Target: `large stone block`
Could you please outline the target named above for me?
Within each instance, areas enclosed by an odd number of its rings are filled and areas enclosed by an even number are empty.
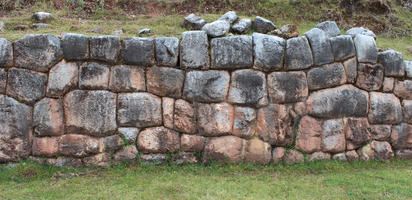
[[[115,63],[118,59],[120,48],[120,38],[116,36],[96,36],[90,38],[90,57],[93,59],[107,62],[111,63]]]
[[[34,109],[33,117],[34,127],[34,131],[36,135],[43,136],[56,136],[63,135],[65,131],[64,130],[64,115],[62,102],[60,100],[48,98],[45,98],[35,104]]]
[[[389,139],[391,135],[392,126],[390,125],[384,125],[380,124],[378,125],[370,125],[370,129],[371,136],[373,140],[384,141]]]
[[[385,50],[387,51],[379,52],[378,55],[378,62],[383,65],[385,73],[385,77],[386,76],[403,77],[405,73],[405,65],[403,59],[403,57],[401,53],[393,50]]]
[[[46,85],[47,81],[47,75],[42,73],[32,71],[24,69],[14,68],[8,69],[8,74],[6,94],[12,97],[22,101],[27,104],[34,104],[38,100],[45,96]]]
[[[346,149],[349,150],[353,150],[358,148],[370,141],[371,137],[370,130],[370,126],[367,119],[365,118],[347,118],[345,122],[346,128],[345,127],[346,133],[345,131],[346,139]]]
[[[35,34],[28,34],[21,38],[15,41],[14,46],[14,52],[15,66],[17,67],[24,68],[41,72],[46,72],[56,63],[60,60],[63,55],[63,52],[61,48],[60,40],[56,36],[44,34],[39,35]]]
[[[183,27],[188,28],[190,28],[194,30],[200,30],[206,23],[207,22],[203,19],[199,17],[192,13],[192,14],[189,15],[185,17],[183,23]]]
[[[179,133],[176,132],[172,130],[162,127],[155,127],[151,128],[148,128],[144,130],[139,134],[138,139],[138,149],[144,153],[164,153],[175,152],[179,150],[180,148],[180,140]]]
[[[119,94],[118,97],[117,106],[118,112],[117,116],[119,125],[124,126],[146,127],[151,126],[158,126],[162,125],[161,99],[158,97],[149,93],[126,93],[124,94]]]
[[[335,153],[344,152],[346,148],[345,132],[343,120],[326,120],[323,125],[322,138],[322,151],[324,152]]]
[[[369,122],[373,124],[397,124],[401,122],[403,118],[402,117],[402,108],[399,100],[395,95],[387,93],[371,92],[370,95],[370,108],[368,116]]]
[[[261,72],[249,69],[245,69],[243,70],[238,70],[233,72],[232,74],[230,87],[228,101],[231,103],[236,104],[256,106],[262,106],[267,104],[268,102],[266,90],[266,81],[265,74]]]
[[[156,58],[157,64],[161,66],[176,66],[177,64],[179,52],[179,40],[178,38],[170,37],[158,37],[160,38],[155,38]]]
[[[381,160],[388,160],[394,157],[394,153],[391,146],[388,142],[384,141],[372,141],[371,144],[370,143],[372,149],[374,150],[375,158]]]
[[[129,146],[127,146],[118,151],[114,154],[113,159],[115,163],[127,162],[131,162],[135,161],[138,155],[138,151],[136,147],[137,146],[131,145]]]
[[[235,107],[234,114],[233,132],[232,134],[238,137],[249,139],[247,138],[251,138],[255,135],[256,131],[256,113],[255,109],[248,107]]]
[[[234,109],[230,104],[226,103],[221,103],[217,104],[200,104],[198,108],[198,127],[200,135],[209,136],[216,136],[227,135],[231,133],[233,125],[234,117]]]
[[[303,163],[304,161],[304,155],[301,153],[295,150],[291,150],[287,152],[286,153],[283,159],[284,159],[284,162],[290,165],[299,163]]]
[[[347,81],[349,83],[355,83],[357,75],[357,69],[358,67],[357,58],[355,57],[352,58],[347,60],[343,62],[343,67],[344,65]]]
[[[321,65],[333,62],[334,61],[334,57],[332,52],[332,48],[328,36],[325,32],[320,29],[316,28],[314,28],[309,31],[305,33],[305,35],[308,39],[310,43],[312,50],[315,65]]]
[[[100,144],[98,139],[83,135],[73,134],[68,134],[60,137],[59,142],[60,142],[59,147],[59,153],[66,156],[81,157],[83,157],[94,154],[99,153],[100,149]]]
[[[359,63],[358,68],[358,74],[356,82],[356,86],[357,86],[362,89],[370,91],[379,90],[381,87],[383,82],[383,78],[384,74],[383,69],[381,65],[373,65],[361,63]]]
[[[202,152],[204,148],[206,142],[206,138],[202,136],[192,135],[183,134],[181,137],[181,148],[183,151],[192,152]]]
[[[272,71],[279,70],[283,67],[283,63],[285,48],[286,43],[284,39],[276,36],[272,36],[258,33],[253,33],[252,38],[253,36],[254,67],[257,69],[268,72]]]
[[[53,157],[58,155],[59,151],[59,141],[57,137],[34,137],[32,147],[32,155],[34,156],[38,156]]]
[[[307,153],[311,153],[322,150],[322,140],[321,135],[323,131],[322,124],[322,120],[320,120],[313,118],[309,116],[304,116],[299,122],[296,139],[296,149]]]
[[[403,114],[405,121],[412,124],[412,100],[403,100],[402,103],[403,110]]]
[[[134,37],[132,38],[127,38],[123,39],[121,46],[122,46],[121,53],[122,61],[126,64],[144,66],[150,66],[154,64],[154,44],[153,39],[147,38],[140,38]]]
[[[356,54],[359,62],[374,63],[376,64],[378,55],[376,43],[374,38],[372,37],[361,34],[357,34],[354,38],[354,42],[356,50]]]
[[[333,64],[328,64],[315,68],[310,69],[307,73],[307,78],[308,86],[310,90],[314,90],[332,87],[341,85],[346,83],[346,77],[345,70],[342,64],[340,63],[331,63]]]
[[[396,126],[392,126],[391,143],[394,149],[412,149],[412,125],[405,123],[401,123],[401,124]]]
[[[395,78],[389,77],[385,77],[383,81],[382,88],[383,92],[392,92],[394,87]]]
[[[288,146],[292,144],[294,137],[294,133],[292,129],[293,125],[293,121],[289,114],[290,109],[284,105],[276,104],[270,104],[267,106],[259,109],[257,113],[257,129],[256,133],[263,141],[267,142],[272,145],[281,146]]]
[[[7,73],[4,69],[0,68],[0,94],[5,94],[6,90],[7,78]]]
[[[306,75],[304,72],[274,72],[268,75],[268,87],[269,97],[273,103],[292,103],[302,101],[306,99],[308,95],[308,88],[307,84]]]
[[[245,34],[251,29],[252,25],[252,20],[248,18],[245,18],[241,19],[231,27],[232,32],[240,34]]]
[[[232,163],[244,161],[245,153],[246,140],[233,136],[225,136],[223,137],[214,137],[210,139],[207,143],[205,147],[203,158],[205,162],[209,162],[213,160],[216,161],[224,161]]]
[[[64,57],[67,60],[84,60],[89,58],[89,37],[85,35],[72,33],[68,33],[63,35],[62,40],[62,45]]]
[[[129,92],[144,91],[146,90],[145,77],[145,73],[144,68],[140,67],[124,65],[120,65],[112,67],[110,74],[109,89],[115,92]]]
[[[230,23],[224,20],[218,20],[213,22],[205,24],[202,28],[203,32],[204,30],[208,36],[213,38],[214,37],[220,37],[225,35],[229,32],[230,28]]]
[[[274,149],[273,147],[272,156],[272,160],[274,164],[279,164],[283,159],[285,155],[286,151],[287,150],[283,147],[275,147]]]
[[[355,47],[351,36],[347,35],[341,35],[343,36],[339,36],[331,38],[330,37],[330,41],[335,61],[342,61],[356,55]]]
[[[183,71],[178,69],[171,68],[165,67],[161,67],[153,66],[148,69],[146,74],[147,78],[147,88],[148,92],[161,96],[167,96],[176,98],[180,98],[182,94],[182,90],[185,76]]]
[[[276,26],[270,21],[262,17],[258,16],[257,15],[253,23],[253,29],[260,33],[267,33],[276,29]]]
[[[325,21],[316,25],[316,28],[320,29],[325,32],[328,36],[329,37],[334,37],[340,35],[340,30],[336,23],[337,22],[331,21]]]
[[[66,129],[67,133],[84,134],[98,136],[103,136],[110,135],[117,129],[116,120],[116,94],[106,91],[88,91],[76,90],[67,94],[64,99],[64,106]]]
[[[411,77],[412,79],[412,61],[404,61],[405,69],[405,71],[406,77],[410,79]]]
[[[182,38],[180,46],[180,64],[182,68],[191,68],[193,69],[208,68],[210,63],[209,52],[209,46],[207,34],[203,31],[189,31],[182,33]]]
[[[110,73],[110,69],[108,65],[100,63],[94,62],[87,62],[80,66],[79,77],[79,85],[80,89],[106,89],[108,88]]]
[[[309,43],[306,37],[302,36],[303,37],[299,37],[288,39],[286,43],[285,64],[285,69],[288,70],[299,70],[308,68],[314,64],[312,53]]]
[[[174,106],[174,129],[180,132],[188,133],[193,135],[196,131],[196,121],[195,110],[191,104],[181,99],[179,99],[175,101]]]
[[[259,138],[253,138],[255,139],[248,140],[246,144],[245,161],[246,162],[260,164],[267,164],[271,161],[272,157],[271,152],[272,154],[272,150],[271,145],[258,139]]]
[[[307,106],[309,114],[317,117],[326,118],[336,118],[353,116],[354,117],[366,117],[368,109],[368,93],[355,87],[351,85],[345,85],[334,88],[331,88],[318,91],[312,93],[309,97],[307,101]]]
[[[211,55],[212,63],[211,68],[218,69],[230,69],[249,68],[253,66],[253,59],[252,36],[229,36],[231,37],[215,38],[211,40]]]
[[[235,11],[229,11],[227,12],[218,19],[219,20],[223,20],[228,22],[232,25],[237,19],[238,21],[238,17]]]
[[[12,43],[7,40],[3,38],[0,38],[0,67],[5,67],[12,66],[13,64],[13,48]]]
[[[100,139],[100,151],[103,152],[113,152],[118,150],[121,149],[122,146],[124,146],[124,143],[120,135],[112,135],[107,137],[101,138]]]
[[[163,125],[167,128],[173,129],[174,125],[174,105],[175,101],[173,98],[163,97],[162,100],[162,111],[163,121]]]
[[[395,81],[394,94],[399,97],[404,99],[411,100],[412,100],[412,80],[406,80],[402,81]]]
[[[50,70],[49,75],[49,79],[47,84],[46,95],[50,97],[59,97],[63,96],[72,89],[77,87],[78,81],[78,67],[76,63],[72,62],[66,62],[63,60],[57,64]]]
[[[345,35],[351,35],[349,36],[354,37],[359,34],[360,34],[372,37],[376,40],[376,35],[371,31],[370,30],[363,27],[355,27],[353,28],[352,28],[346,31]]]
[[[24,104],[20,103],[12,98],[8,97],[4,95],[0,95],[0,162],[15,162],[23,158],[26,158],[30,153],[32,133],[32,107],[28,106]]]
[[[217,71],[212,70],[208,71],[192,71],[187,73],[184,86],[183,95],[184,98],[192,101],[205,102],[220,102],[225,100],[229,89],[229,85],[230,77],[229,73],[225,71]]]

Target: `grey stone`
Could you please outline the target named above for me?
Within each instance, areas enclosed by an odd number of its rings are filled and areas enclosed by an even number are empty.
[[[311,154],[310,155],[308,159],[309,163],[310,162],[321,160],[329,160],[331,159],[331,155],[329,153],[319,152],[315,152]]]
[[[391,131],[392,127],[391,125],[372,125],[370,126],[371,132],[370,130],[371,136],[373,140],[384,141],[389,139],[391,135]]]
[[[0,21],[0,32],[3,32],[4,26],[5,26],[4,23],[5,22]]]
[[[235,107],[234,113],[234,117],[233,130],[232,134],[238,137],[249,139],[253,137],[255,135],[256,129],[256,118],[257,118],[255,109],[248,107]]]
[[[230,23],[227,21],[221,20],[217,20],[217,21],[210,23],[205,24],[202,28],[202,30],[206,32],[206,34],[210,37],[220,37],[225,35],[229,32],[230,28]]]
[[[186,68],[191,68],[195,69],[204,68],[208,68],[210,63],[209,54],[209,46],[207,34],[203,31],[190,31],[182,33],[182,38],[180,46],[180,63],[181,67]]]
[[[346,128],[345,126],[346,144],[346,149],[348,150],[352,150],[356,149],[369,142],[371,138],[370,127],[369,122],[368,124],[368,119],[364,118],[347,118],[346,120],[345,118],[345,122]]]
[[[397,124],[401,122],[402,120],[402,108],[399,100],[395,95],[387,93],[371,92],[370,95],[370,108],[368,116],[369,122],[373,124]]]
[[[393,148],[398,150],[401,149],[412,149],[412,125],[406,123],[402,123],[396,126],[392,126],[391,141],[392,146]]]
[[[290,103],[302,101],[306,99],[308,95],[308,88],[307,84],[306,75],[304,72],[274,72],[268,75],[268,85],[269,97],[273,103]]]
[[[231,27],[231,28],[234,33],[243,34],[247,33],[251,28],[252,26],[252,20],[247,18],[243,19],[241,19]]]
[[[412,79],[412,61],[404,61],[404,62],[406,77],[410,79],[411,77]]]
[[[165,67],[161,67],[153,66],[148,69],[146,73],[147,81],[147,91],[156,95],[164,97],[165,96],[177,98],[180,98],[182,94],[182,90],[185,76],[183,71],[178,69],[171,68]]]
[[[357,34],[354,38],[354,42],[356,50],[356,54],[359,62],[376,63],[377,61],[378,55],[376,43],[373,37],[368,36],[360,34]]]
[[[74,134],[65,134],[59,138],[59,154],[72,157],[82,157],[89,156],[100,152],[100,143],[99,139],[84,135]]]
[[[290,108],[284,105],[280,104],[270,104],[267,106],[259,109],[257,113],[257,125],[256,132],[259,137],[264,141],[272,145],[285,147],[291,145],[295,137],[295,133],[292,129],[292,119],[290,115]]]
[[[248,68],[253,66],[253,59],[252,36],[230,36],[232,37],[217,38],[211,39],[211,54],[212,64],[211,68],[218,69],[231,69]]]
[[[32,19],[38,22],[44,22],[48,21],[52,19],[52,14],[47,12],[36,12],[32,15]]]
[[[14,46],[14,53],[15,63],[16,67],[24,68],[41,72],[46,72],[56,63],[60,60],[63,55],[63,52],[61,48],[60,39],[52,35],[43,34],[39,35],[33,34],[28,34],[22,38],[15,41]]]
[[[380,65],[374,65],[362,63],[358,63],[358,74],[356,82],[356,86],[357,86],[362,89],[369,91],[379,90],[381,87],[383,83],[383,75],[384,77],[383,67]]]
[[[140,128],[144,127],[153,126],[158,126],[162,124],[161,99],[158,97],[149,93],[127,93],[123,94],[119,94],[117,103],[118,115],[117,113],[118,122],[120,126],[132,126]]]
[[[140,37],[144,35],[148,35],[151,34],[151,29],[147,28],[143,29],[142,29],[138,31],[138,36]]]
[[[76,87],[77,87],[78,79],[78,67],[76,63],[72,62],[67,62],[63,60],[62,61],[55,65],[49,72],[49,79],[47,84],[46,95],[50,97],[61,97],[72,89]]]
[[[218,19],[219,20],[221,20],[229,22],[231,24],[233,24],[238,18],[238,17],[235,11],[230,11],[228,12],[227,12]]]
[[[6,90],[7,77],[7,73],[4,69],[0,68],[0,94],[5,94]]]
[[[175,152],[180,149],[180,137],[178,132],[162,127],[151,127],[153,128],[148,128],[140,132],[137,139],[138,143],[138,149],[144,153],[164,153]]]
[[[137,155],[138,157],[138,151],[136,147],[137,146],[131,145],[129,146],[127,146],[118,151],[113,155],[113,159],[115,163],[127,162],[131,162],[136,161]]]
[[[334,155],[333,154],[332,159],[342,161],[348,161],[346,156],[345,153],[339,153]]]
[[[79,85],[80,89],[106,89],[108,88],[110,72],[109,66],[105,64],[94,62],[85,62],[87,63],[83,63],[80,67],[79,74]]]
[[[69,166],[75,167],[79,167],[83,166],[82,160],[78,158],[62,157],[58,157],[56,158],[49,158],[44,161],[44,163],[50,165],[58,167]]]
[[[68,33],[63,35],[62,40],[62,45],[64,57],[67,60],[84,60],[89,58],[89,37],[85,35],[72,33]]]
[[[315,28],[305,33],[305,35],[309,41],[311,46],[315,65],[320,65],[330,63],[334,61],[334,57],[332,52],[332,48],[327,33],[317,28]]]
[[[109,88],[113,91],[116,92],[126,92],[145,91],[146,87],[145,80],[145,75],[144,68],[142,67],[131,66],[123,65],[120,65],[112,67],[110,74]]]
[[[266,19],[259,16],[256,16],[256,17],[253,23],[253,29],[260,33],[267,33],[276,29],[276,26],[270,21]]]
[[[176,66],[177,64],[179,52],[179,40],[178,38],[170,37],[161,37],[159,38],[155,38],[156,56],[157,64],[161,66]]]
[[[220,102],[225,100],[229,89],[229,83],[230,77],[229,73],[225,71],[220,71],[211,70],[207,71],[192,71],[187,73],[186,76],[183,92],[183,97],[188,100],[202,102]]]
[[[342,64],[340,63],[331,63],[333,64],[328,64],[315,68],[310,69],[307,73],[307,78],[308,86],[310,90],[314,90],[332,87],[341,85],[346,83],[346,76],[344,68]]]
[[[330,38],[330,41],[334,57],[336,61],[342,61],[356,55],[355,47],[353,42],[352,37],[351,37],[347,35],[341,35],[343,36],[339,36]]]
[[[199,161],[195,153],[191,152],[179,152],[178,154],[174,156],[173,160],[174,164],[178,165],[187,164],[195,164],[199,162]]]
[[[268,72],[272,71],[279,70],[283,67],[283,63],[285,48],[286,43],[284,39],[279,37],[275,36],[266,35],[258,33],[253,33],[252,38],[253,36],[254,67],[260,70]]]
[[[311,93],[306,103],[308,107],[308,113],[316,117],[327,118],[351,117],[364,117],[367,115],[368,107],[368,93],[355,87],[351,85],[345,85],[334,88],[331,88],[318,91]]]
[[[373,37],[376,41],[376,36],[373,32],[368,29],[361,27],[355,27],[353,28],[352,28],[348,30],[347,30],[345,34],[348,35],[349,35],[354,38],[357,34],[365,35],[368,36]]]
[[[20,103],[12,98],[8,97],[4,95],[0,95],[0,163],[9,162],[16,162],[23,158],[29,157],[31,145],[30,141],[32,137],[32,107],[28,106],[24,104]]]
[[[166,155],[164,154],[141,154],[140,157],[140,162],[147,165],[158,165],[163,163],[167,161],[166,159]]]
[[[149,66],[153,65],[155,60],[154,57],[154,44],[153,39],[147,38],[138,38],[135,37],[131,38],[126,38],[122,40],[121,47],[122,45],[121,53],[122,61],[126,64],[136,65],[143,66]]]
[[[325,21],[316,25],[316,28],[318,28],[324,31],[328,36],[329,37],[334,37],[340,35],[341,32],[336,23],[337,22],[331,21]]]
[[[184,18],[183,27],[187,28],[191,28],[193,30],[198,30],[202,29],[202,28],[206,23],[206,21],[192,13]]]
[[[95,37],[90,37],[90,55],[91,59],[93,59],[107,62],[112,63],[116,63],[118,59],[120,48],[120,38],[116,36],[93,36]]]
[[[64,99],[64,107],[66,130],[67,133],[83,134],[97,136],[105,136],[110,135],[117,129],[116,120],[116,94],[106,91],[92,91],[74,90],[66,95]]]
[[[397,80],[395,83],[394,94],[399,97],[405,99],[412,100],[412,80],[406,80],[402,81]]]
[[[308,68],[314,64],[313,59],[312,52],[308,41],[306,37],[302,36],[303,37],[292,38],[287,40],[286,44],[285,65],[285,69],[288,70],[299,70]]]
[[[245,69],[239,70],[233,72],[232,74],[230,87],[228,101],[233,104],[247,105],[254,106],[262,106],[268,103],[267,95],[266,82],[265,74],[261,72],[250,69]]]
[[[42,73],[32,71],[24,69],[14,68],[8,69],[8,76],[6,94],[12,97],[22,101],[28,104],[34,104],[38,100],[44,97],[46,88],[47,79],[47,75]]]
[[[378,55],[378,63],[382,64],[385,70],[385,76],[403,77],[405,73],[405,65],[403,59],[403,57],[401,53],[393,50],[385,50],[387,51],[379,52]]]
[[[12,43],[7,40],[3,38],[0,38],[0,68],[3,67],[8,67],[13,65],[13,50]]]
[[[122,139],[119,135],[110,135],[112,136],[103,137],[105,138],[100,138],[101,142],[101,151],[106,152],[113,152],[119,150],[123,145],[124,147],[124,143]]]
[[[121,127],[123,128],[118,128],[118,132],[126,139],[129,144],[134,144],[136,143],[136,139],[140,131],[138,128],[130,127]]]
[[[403,100],[402,102],[403,110],[403,114],[405,121],[412,124],[412,100]]]
[[[64,128],[64,114],[62,102],[60,100],[48,98],[45,98],[35,104],[34,109],[33,117],[34,129],[34,133],[39,136],[56,136],[63,135],[65,131]]]
[[[394,153],[391,146],[388,142],[384,141],[372,141],[371,145],[370,143],[372,149],[374,150],[374,156],[376,159],[383,160],[388,160],[394,157]]]
[[[326,152],[335,153],[344,152],[346,148],[345,135],[345,127],[342,120],[337,119],[339,120],[327,120],[323,123],[322,140],[322,151]]]
[[[32,24],[32,27],[37,30],[45,29],[49,27],[49,24],[41,23],[36,23]]]
[[[350,150],[352,151],[347,151],[345,154],[348,161],[354,161],[359,160],[359,156],[357,152],[354,150]]]
[[[204,136],[218,136],[227,135],[231,133],[233,128],[234,114],[233,116],[234,110],[231,104],[225,103],[221,103],[217,104],[199,104],[197,115],[198,114],[197,122],[199,131],[200,134]]]
[[[358,65],[356,57],[351,58],[343,62],[343,65],[345,69],[346,77],[348,83],[355,83],[357,75],[357,71]]]

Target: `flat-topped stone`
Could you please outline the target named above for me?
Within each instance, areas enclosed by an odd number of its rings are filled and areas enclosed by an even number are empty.
[[[253,59],[252,36],[231,36],[229,37],[219,38],[215,38],[211,40],[211,57],[212,61],[211,68],[216,69],[231,69],[248,68],[252,67],[253,63]]]
[[[284,55],[286,43],[284,39],[276,36],[272,36],[258,33],[253,33],[252,38],[253,36],[254,62],[254,67],[257,69],[268,72],[282,69],[283,65]]]

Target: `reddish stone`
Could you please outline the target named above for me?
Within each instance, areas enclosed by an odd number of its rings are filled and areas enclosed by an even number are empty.
[[[331,155],[329,153],[319,152],[315,152],[313,153],[309,156],[308,161],[324,160],[329,160],[331,159]]]
[[[394,94],[399,97],[404,99],[411,100],[412,100],[412,80],[405,80],[403,81],[396,81],[395,83]]]
[[[271,160],[272,155],[271,157],[272,150],[271,145],[260,140],[256,138],[250,140],[248,140],[247,143],[245,155],[245,161],[248,162],[262,164],[268,164]]]
[[[405,121],[411,124],[412,124],[412,100],[403,100],[402,102],[403,110],[403,114]]]
[[[68,156],[79,157],[83,157],[92,154],[99,153],[100,151],[100,146],[99,141],[98,139],[83,135],[69,134],[68,135],[64,135],[60,137],[60,141],[59,150],[60,154]]]
[[[59,150],[59,143],[58,138],[54,137],[44,137],[40,138],[36,137],[33,140],[32,151],[32,155],[37,156],[41,156],[52,157],[57,155]]]
[[[174,103],[175,103],[174,99],[166,97],[163,97],[162,100],[163,122],[165,127],[168,128],[173,129],[173,124],[174,124],[173,120],[174,110]]]
[[[346,157],[348,161],[355,161],[359,159],[359,155],[358,154],[355,150],[351,150],[351,151],[346,152]]]
[[[304,162],[304,158],[303,154],[295,150],[291,150],[287,152],[284,157],[284,161],[288,164],[295,164]]]
[[[88,157],[82,159],[83,163],[87,166],[105,167],[107,167],[110,165],[111,157],[110,159],[110,154],[106,153],[101,153]]]
[[[196,126],[195,111],[192,105],[186,101],[181,99],[179,99],[175,101],[174,106],[174,129],[180,132],[188,133],[193,134],[196,132]]]
[[[346,121],[346,145],[347,150],[353,150],[358,148],[367,143],[371,138],[369,128],[370,127],[367,119],[365,118],[348,118]]]
[[[391,135],[391,125],[372,125],[370,126],[371,132],[371,136],[373,140],[384,141],[389,139]]]
[[[234,113],[233,134],[234,135],[238,137],[246,138],[246,139],[250,138],[254,136],[256,131],[256,112],[253,108],[245,107],[235,107]]]
[[[277,147],[273,149],[272,154],[273,163],[276,164],[280,163],[283,159],[285,155],[286,151],[287,150],[283,147]]]
[[[137,149],[135,145],[130,145],[128,146],[127,146],[118,151],[114,154],[113,159],[115,163],[126,162],[131,162],[135,161],[138,154],[138,153]]]
[[[294,136],[294,133],[292,129],[293,124],[292,119],[289,114],[290,109],[284,105],[276,104],[271,104],[258,110],[257,119],[257,134],[263,141],[267,142],[272,145],[281,146],[288,146],[292,144]]]
[[[300,121],[298,127],[297,135],[296,140],[296,149],[307,153],[311,153],[322,150],[321,149],[321,145],[322,141],[320,135],[321,137],[322,131],[322,120],[319,120],[308,116],[304,116]]]
[[[344,152],[346,148],[346,143],[345,136],[344,125],[342,120],[328,120],[323,123],[322,141],[322,151],[326,152],[335,153]]]
[[[203,151],[206,140],[206,138],[202,136],[191,135],[183,134],[181,137],[181,149],[184,151],[190,151],[199,152]]]
[[[174,163],[178,165],[187,164],[196,164],[198,163],[198,159],[194,152],[179,152],[174,158]]]
[[[411,149],[412,147],[412,125],[404,123],[401,124],[396,126],[392,126],[391,143],[394,149]]]
[[[395,79],[390,77],[386,77],[384,78],[383,87],[383,92],[392,92],[394,87],[394,83]]]
[[[145,153],[162,153],[175,152],[179,150],[180,148],[180,142],[179,133],[176,132],[172,130],[162,127],[155,127],[151,128],[148,128],[139,133],[137,145],[139,149],[140,150]]]
[[[215,137],[210,139],[207,143],[205,147],[203,159],[204,159],[204,162],[208,162],[212,160],[216,160],[225,161],[232,163],[239,162],[243,161],[243,160],[245,156],[245,152],[246,140],[233,136],[225,136],[221,137]]]
[[[233,115],[234,109],[230,104],[226,103],[221,103],[217,104],[200,104],[198,111],[198,123],[199,133],[205,136],[216,136],[227,135],[232,132],[234,113]]]

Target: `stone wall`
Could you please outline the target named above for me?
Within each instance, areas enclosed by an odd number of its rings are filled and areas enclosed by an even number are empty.
[[[337,159],[344,160],[369,159],[412,158],[412,62],[404,61],[401,54],[393,50],[379,51],[373,37],[359,34],[352,36],[348,35],[332,36],[315,27],[303,36],[285,40],[279,37],[255,33],[251,36],[233,36],[209,39],[204,31],[183,32],[182,38],[121,38],[113,36],[88,37],[80,34],[66,34],[61,38],[51,35],[27,35],[13,43],[0,38],[0,162],[14,162],[27,158],[43,163],[58,165],[91,165],[104,166],[114,163],[137,160],[150,163],[162,162],[169,158],[178,164],[223,160],[231,162],[250,162],[262,164],[283,162],[292,163],[322,159]]]

